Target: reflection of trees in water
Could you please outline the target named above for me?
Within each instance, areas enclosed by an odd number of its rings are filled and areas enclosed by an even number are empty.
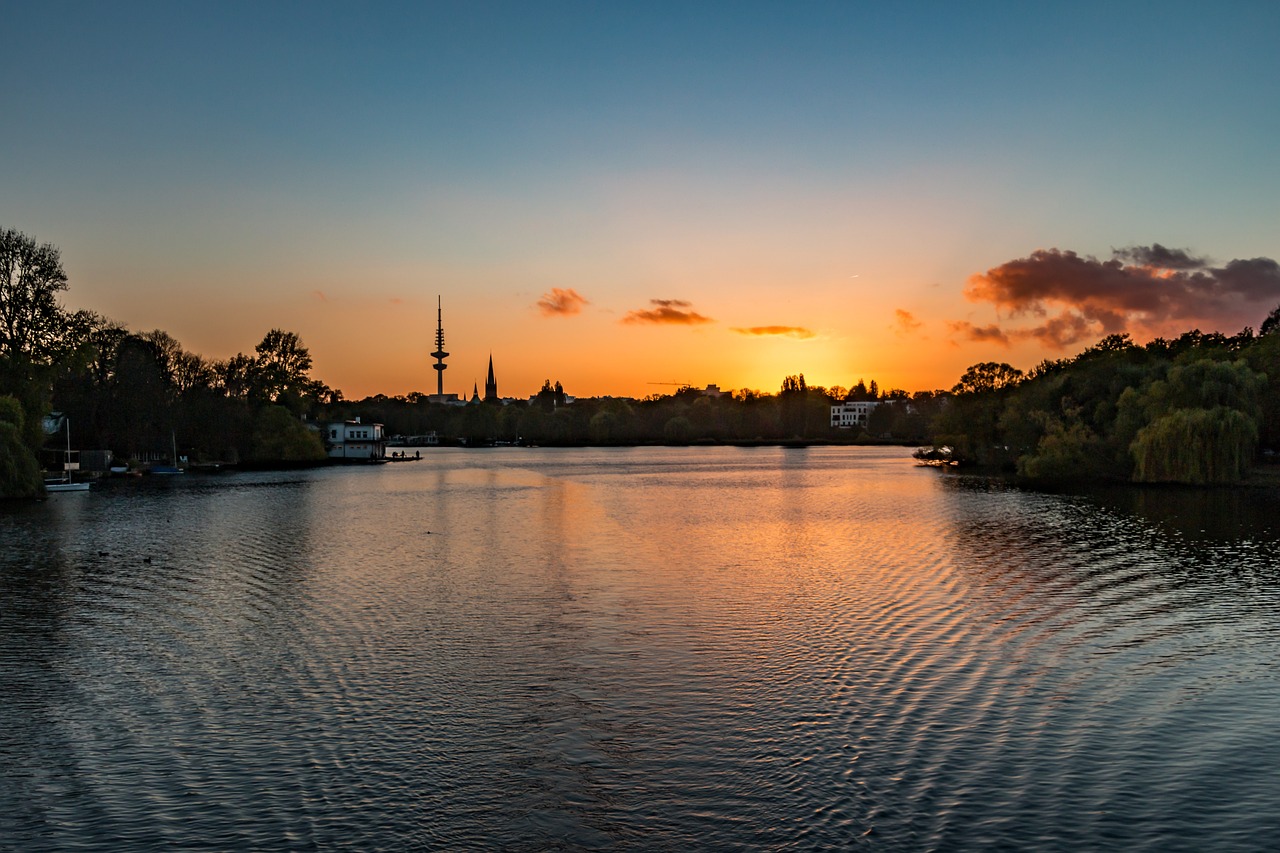
[[[1098,490],[1088,495],[1101,505],[1138,517],[1149,523],[1193,540],[1264,539],[1280,539],[1280,493],[1270,489],[1234,488],[1199,489],[1191,488],[1126,486]]]
[[[969,577],[982,580],[986,589],[1053,591],[1080,595],[1090,603],[1109,588],[1128,589],[1138,577],[1146,594],[1186,587],[1216,593],[1241,591],[1240,576],[1280,578],[1280,561],[1272,546],[1279,533],[1280,494],[1265,489],[1200,489],[1158,486],[1109,486],[1078,494],[1025,490],[996,478],[944,475],[943,491],[956,499],[952,501],[952,537],[958,551],[956,565]]]

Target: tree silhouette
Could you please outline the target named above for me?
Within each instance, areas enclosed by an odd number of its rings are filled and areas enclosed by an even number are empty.
[[[992,391],[996,391],[1015,386],[1022,379],[1022,372],[1006,363],[984,362],[970,366],[952,390],[955,394],[978,394]]]
[[[1267,316],[1263,321],[1259,329],[1259,335],[1264,336],[1272,333],[1280,329],[1280,305],[1277,305]]]
[[[47,364],[64,349],[67,315],[56,301],[56,293],[67,289],[67,277],[62,267],[59,250],[49,243],[37,245],[34,239],[13,229],[0,229],[0,358],[17,363]]]
[[[312,365],[312,357],[296,333],[272,329],[256,347],[258,388],[267,400],[286,404],[296,409],[304,397],[313,396],[316,387],[308,375]]]

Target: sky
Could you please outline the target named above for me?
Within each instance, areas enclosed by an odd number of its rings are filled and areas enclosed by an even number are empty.
[[[1266,3],[487,2],[433,3],[4,3],[5,48],[0,53],[0,224],[59,247],[70,282],[64,305],[94,310],[139,332],[160,328],[210,360],[250,352],[272,327],[298,333],[314,357],[313,375],[352,398],[435,391],[432,363],[437,297],[442,300],[448,362],[444,391],[469,394],[492,356],[502,395],[529,396],[548,378],[576,396],[666,394],[674,383],[777,391],[785,375],[804,373],[809,385],[850,386],[862,379],[912,391],[951,387],[970,363],[1002,360],[1022,369],[1079,352],[1108,333],[1154,336],[1258,326],[1280,299],[1280,159],[1274,155],[1280,134],[1280,4]]]

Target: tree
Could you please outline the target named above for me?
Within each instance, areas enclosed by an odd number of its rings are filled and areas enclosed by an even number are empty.
[[[1169,482],[1202,485],[1238,482],[1246,476],[1253,461],[1258,434],[1256,422],[1241,410],[1220,406],[1210,409],[1177,409],[1158,418],[1139,432],[1131,447],[1136,461],[1134,479],[1139,482]]]
[[[139,336],[129,335],[118,346],[114,374],[108,387],[110,394],[107,405],[108,442],[118,451],[122,449],[131,457],[144,452],[158,452],[169,446],[174,426],[172,416],[173,390],[165,371],[163,354],[157,345]]]
[[[311,463],[324,460],[326,456],[319,434],[305,426],[283,406],[266,406],[258,414],[253,435],[251,458],[257,463]]]
[[[24,414],[23,408],[17,399],[9,396],[0,396],[0,498],[26,498],[37,497],[44,491],[38,464],[23,439]]]
[[[299,404],[304,397],[314,396],[315,384],[308,375],[313,363],[310,354],[297,334],[272,328],[256,347],[258,376],[261,391],[270,402]]]
[[[1259,336],[1266,336],[1280,329],[1280,305],[1276,306],[1263,321],[1259,329]]]
[[[551,381],[547,379],[540,390],[535,396],[531,404],[539,407],[545,411],[549,412],[565,405],[567,399],[561,382],[557,381],[553,387]]]
[[[1127,441],[1134,463],[1133,478],[1140,482],[1176,482],[1198,484],[1234,482],[1244,477],[1253,459],[1259,436],[1260,401],[1266,389],[1266,376],[1251,370],[1246,361],[1216,361],[1209,358],[1195,358],[1170,368],[1165,378],[1151,382],[1144,390],[1129,388],[1122,393],[1118,404],[1116,435],[1119,441]]]
[[[73,330],[82,326],[57,303],[56,294],[67,288],[67,276],[63,270],[58,250],[50,244],[37,244],[34,239],[13,229],[0,229],[0,395],[9,395],[18,401],[23,417],[7,423],[18,432],[19,444],[10,446],[13,454],[21,444],[31,456],[31,464],[36,464],[34,455],[43,442],[42,419],[49,407],[55,365],[74,344]],[[16,470],[28,470],[28,460],[15,458],[9,460]]]
[[[62,267],[59,250],[49,243],[37,245],[34,239],[13,229],[0,229],[0,357],[14,364],[47,364],[56,359],[64,344],[67,315],[56,300],[56,293],[67,289],[67,277]]]
[[[691,439],[693,432],[693,425],[684,415],[678,415],[671,418],[663,425],[663,438],[670,443],[681,444],[686,443]]]
[[[257,381],[257,364],[254,358],[239,353],[226,361],[215,364],[214,369],[217,381],[227,396],[234,398],[248,398],[254,393]]]
[[[789,437],[802,437],[806,435],[808,409],[806,402],[808,387],[803,374],[785,376],[780,390],[779,403],[782,426]]]
[[[978,394],[993,391],[997,391],[1016,386],[1023,376],[1022,372],[1006,363],[985,362],[970,366],[952,390],[956,394]]]
[[[807,393],[807,385],[803,374],[797,375],[790,375],[784,378],[780,391],[782,395],[793,394],[803,394]]]

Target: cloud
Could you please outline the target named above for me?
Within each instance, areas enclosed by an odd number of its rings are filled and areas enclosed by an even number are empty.
[[[683,310],[691,308],[691,303],[681,300],[651,299],[650,304],[656,307],[649,309],[631,310],[620,322],[631,324],[664,324],[693,325],[709,323],[715,321],[691,310]]]
[[[311,295],[316,301],[325,302],[329,301],[327,295],[322,291],[317,289],[312,291]]]
[[[1044,345],[1057,349],[1064,349],[1074,343],[1094,337],[1093,328],[1085,317],[1075,313],[1066,311],[1033,328],[1014,330],[1010,335],[1020,339],[1035,339]]]
[[[1272,259],[1233,260],[1221,268],[1187,251],[1154,244],[1115,250],[1108,261],[1057,249],[1037,250],[1026,258],[1013,260],[971,277],[964,295],[973,302],[987,302],[1009,318],[1048,318],[1033,327],[1003,329],[993,326],[980,329],[966,323],[952,323],[952,330],[974,340],[999,340],[992,330],[999,331],[1008,339],[1034,339],[1057,349],[1100,335],[1124,332],[1153,336],[1185,331],[1194,326],[1234,329],[1263,317],[1280,299],[1280,266]]]
[[[911,334],[923,326],[922,322],[916,319],[912,313],[903,309],[895,309],[895,328],[897,333],[903,335]]]
[[[1167,248],[1156,242],[1151,247],[1132,246],[1122,249],[1113,249],[1113,257],[1122,260],[1127,260],[1138,266],[1166,269],[1198,269],[1208,265],[1208,258],[1191,256],[1186,250]]]
[[[816,337],[816,333],[808,328],[791,326],[771,325],[745,328],[733,327],[731,330],[740,334],[756,336],[782,336],[805,340]]]
[[[993,342],[1006,347],[1012,345],[1009,336],[994,324],[983,327],[977,326],[967,321],[954,321],[947,323],[953,333],[961,335],[970,341],[984,343]]]
[[[570,316],[579,314],[584,306],[590,304],[588,300],[571,288],[565,289],[553,288],[548,292],[543,294],[536,304],[543,316],[549,317],[558,316]]]

